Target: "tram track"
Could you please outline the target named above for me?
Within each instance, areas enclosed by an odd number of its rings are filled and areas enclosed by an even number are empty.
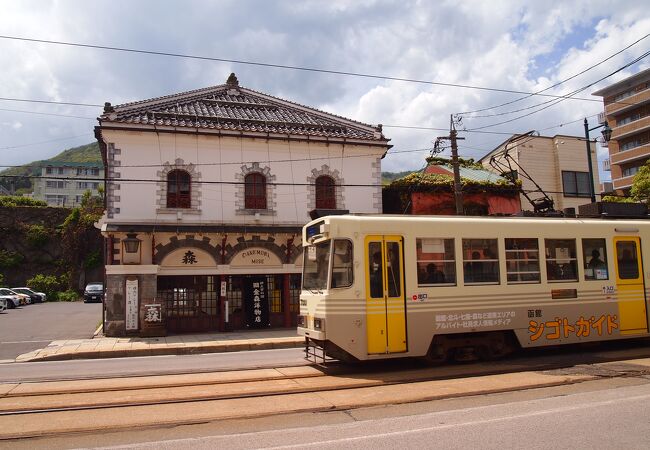
[[[116,430],[134,427],[155,427],[198,423],[216,420],[302,412],[329,411],[359,407],[411,402],[575,383],[611,376],[644,376],[650,374],[650,363],[631,368],[629,375],[618,369],[610,373],[603,369],[590,371],[585,369],[591,360],[594,365],[616,363],[615,355],[600,354],[586,355],[581,358],[569,354],[565,356],[514,358],[494,363],[456,364],[423,368],[420,362],[410,361],[354,366],[339,365],[326,369],[309,366],[198,374],[92,380],[64,381],[41,383],[24,383],[3,391],[0,383],[0,416],[5,424],[8,419],[16,429],[0,430],[0,440],[103,430]]]
[[[367,369],[346,370],[345,366],[337,366],[326,371],[312,366],[303,366],[280,369],[271,369],[178,376],[166,376],[149,378],[92,380],[90,385],[71,387],[69,382],[30,383],[26,390],[15,389],[0,396],[0,417],[7,416],[69,411],[78,411],[185,403],[269,397],[292,394],[301,394],[407,384],[464,377],[496,375],[524,370],[529,371],[552,371],[566,368],[566,364],[542,361],[536,364],[524,363],[513,360],[491,364],[452,365],[404,370],[386,370],[377,372]],[[129,385],[134,381],[141,381],[135,385]],[[283,374],[282,369],[289,373]]]

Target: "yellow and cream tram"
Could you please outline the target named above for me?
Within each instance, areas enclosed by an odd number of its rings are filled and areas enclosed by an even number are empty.
[[[331,357],[344,360],[366,360],[412,356],[441,360],[453,354],[457,357],[470,354],[488,357],[500,356],[519,346],[530,347],[649,336],[647,290],[650,272],[644,272],[643,258],[650,259],[650,221],[564,218],[402,216],[341,215],[324,217],[310,222],[303,228],[304,261],[298,333],[306,337],[306,343]]]

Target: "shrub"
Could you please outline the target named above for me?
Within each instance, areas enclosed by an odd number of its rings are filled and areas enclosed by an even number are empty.
[[[48,241],[49,237],[49,232],[43,225],[35,224],[27,226],[26,237],[28,242],[34,247],[40,247],[44,245]]]
[[[635,203],[634,199],[629,197],[625,197],[615,196],[610,195],[608,196],[603,196],[602,200],[603,202],[618,203]]]
[[[0,287],[4,287],[4,275],[2,274],[0,274]]]
[[[19,206],[40,207],[46,207],[47,203],[43,201],[34,199],[29,197],[15,196],[0,196],[0,207],[15,207]]]
[[[79,294],[75,291],[71,290],[65,290],[67,291],[57,293],[57,301],[66,302],[72,302],[76,301],[80,298]]]
[[[100,260],[101,255],[99,250],[94,250],[96,251],[92,251],[88,254],[83,262],[84,267],[89,269],[94,268],[100,266],[101,262],[101,258]]]
[[[18,266],[22,262],[24,258],[22,255],[16,252],[0,249],[0,268],[9,268]]]
[[[53,275],[48,275],[38,274],[32,278],[27,280],[27,285],[32,289],[42,292],[46,294],[49,301],[57,301],[58,292],[62,289],[62,285],[60,281],[57,277]]]

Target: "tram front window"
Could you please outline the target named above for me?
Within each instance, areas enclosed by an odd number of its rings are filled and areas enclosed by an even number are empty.
[[[332,268],[331,288],[340,288],[352,286],[353,279],[352,262],[352,242],[347,240],[342,240],[338,239],[334,241],[334,248]]]
[[[307,290],[323,290],[327,289],[329,261],[330,261],[330,241],[325,241],[312,246],[308,246],[305,250],[304,254],[303,275],[303,288]]]

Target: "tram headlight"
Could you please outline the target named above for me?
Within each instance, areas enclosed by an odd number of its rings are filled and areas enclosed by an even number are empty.
[[[317,330],[322,331],[324,330],[324,326],[325,320],[320,318],[314,318],[314,329]]]
[[[298,318],[298,326],[304,328],[308,327],[307,326],[307,317],[303,315],[299,315]]]

